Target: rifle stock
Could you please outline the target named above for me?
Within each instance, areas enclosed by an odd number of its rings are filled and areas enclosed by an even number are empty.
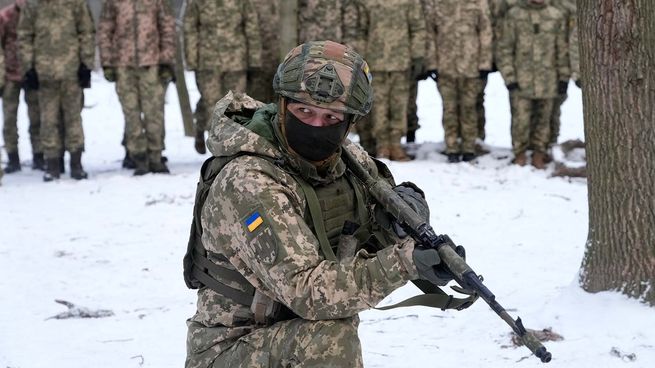
[[[348,167],[368,189],[372,196],[383,206],[385,210],[399,222],[414,239],[418,243],[423,247],[436,249],[440,257],[454,277],[455,281],[463,288],[479,295],[491,308],[497,314],[504,320],[521,339],[524,344],[544,363],[550,362],[552,356],[536,337],[530,332],[525,329],[520,318],[514,320],[500,304],[495,300],[495,296],[483,283],[483,278],[475,273],[463,258],[459,256],[451,246],[452,242],[447,235],[437,235],[433,228],[414,211],[393,189],[386,181],[373,178],[352,155],[346,148],[342,146],[342,157]]]

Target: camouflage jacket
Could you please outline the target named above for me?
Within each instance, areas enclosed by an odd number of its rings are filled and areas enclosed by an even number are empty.
[[[14,3],[0,10],[0,40],[4,54],[5,78],[11,81],[18,82],[22,81],[24,73],[21,71],[18,56],[17,29],[20,12],[19,3]]]
[[[254,8],[256,9],[258,15],[262,49],[262,60],[261,65],[263,69],[274,73],[280,61],[280,36],[279,32],[280,22],[280,8],[279,4],[280,0],[251,0]]]
[[[505,21],[503,34],[498,46],[497,55],[497,62],[506,84],[517,83],[519,88],[518,95],[528,98],[535,98],[539,99],[556,97],[558,81],[568,81],[570,76],[568,49],[564,19],[564,15],[556,8],[549,5],[535,5],[526,0],[522,0],[518,5],[513,7],[508,11]]]
[[[258,68],[262,66],[261,57],[262,47],[257,13],[253,7],[251,0],[192,0],[187,7],[184,19],[184,33],[185,53],[188,70],[213,70],[222,72],[239,71],[244,71],[250,68]]]
[[[456,77],[474,78],[479,76],[479,70],[492,70],[492,40],[493,34],[491,25],[490,16],[487,0],[466,1],[456,0],[436,0],[434,11],[434,20],[436,31],[437,66],[440,74]]]
[[[29,0],[23,9],[19,21],[17,32],[21,70],[25,71],[35,68],[40,80],[54,80],[77,79],[77,75],[80,64],[84,64],[87,68],[92,69],[94,65],[95,44],[94,39],[95,30],[93,20],[89,9],[86,0]]]
[[[360,2],[361,11],[359,15],[362,19],[360,31],[362,34],[354,37],[365,41],[366,46],[363,55],[373,71],[409,71],[412,59],[425,58],[426,46],[426,24],[419,0],[355,0]]]
[[[307,203],[300,186],[290,173],[296,170],[291,162],[278,165],[272,162],[274,158],[288,157],[278,146],[278,131],[274,127],[277,122],[277,106],[272,104],[258,110],[246,127],[224,116],[224,111],[234,102],[229,94],[216,107],[213,117],[221,117],[213,122],[208,140],[208,147],[214,156],[230,156],[240,153],[250,153],[233,159],[225,166],[214,180],[202,211],[203,244],[214,263],[220,254],[229,260],[229,267],[236,269],[259,291],[281,302],[301,318],[312,320],[340,319],[350,317],[377,304],[393,290],[418,277],[412,260],[413,242],[408,239],[396,242],[374,254],[361,250],[353,257],[341,262],[328,260],[322,255],[317,237],[306,220]],[[218,294],[208,288],[198,290],[197,312],[189,321],[187,367],[207,367],[223,351],[235,343],[238,338],[257,329],[250,309]],[[374,176],[378,176],[375,164],[361,148],[349,142],[347,146]],[[339,159],[329,168],[324,180],[329,181],[345,175],[345,164]],[[257,211],[263,220],[254,231],[243,222]]]
[[[553,0],[552,4],[564,13],[566,21],[566,27],[568,48],[571,73],[571,79],[576,81],[580,79],[580,58],[578,34],[577,19],[577,6],[575,0]]]
[[[168,1],[164,0],[106,0],[103,5],[98,26],[97,38],[102,66],[128,67],[147,66],[162,64],[173,65],[175,58],[175,20]]]
[[[493,51],[494,63],[497,63],[497,49],[499,40],[501,39],[504,21],[506,15],[510,8],[516,5],[519,0],[488,0],[488,3],[490,11],[492,28],[493,28],[493,39],[492,43]]]
[[[341,42],[342,38],[342,11],[343,7],[342,0],[300,0],[298,6],[298,43],[301,44],[308,41],[321,40],[329,40],[337,42]]]

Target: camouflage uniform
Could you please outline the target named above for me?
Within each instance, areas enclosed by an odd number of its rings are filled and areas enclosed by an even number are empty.
[[[0,52],[0,78],[1,76],[0,81],[4,81],[5,79],[5,63],[4,52]],[[0,166],[0,186],[1,184],[2,177],[4,173],[4,172],[1,165]]]
[[[511,8],[507,14],[502,36],[497,51],[498,66],[508,87],[516,82],[518,88],[509,95],[514,101],[514,112],[512,116],[512,145],[515,156],[524,154],[530,144],[536,152],[545,153],[550,139],[550,121],[554,99],[557,95],[558,81],[563,82],[569,79],[569,70],[568,51],[563,14],[556,8],[546,4],[535,4],[527,0],[522,0],[518,5]]]
[[[342,188],[352,199],[358,189],[363,190],[337,156],[320,176],[313,165],[279,148],[283,146],[276,104],[259,108],[251,120],[242,126],[224,115],[227,108],[240,102],[229,95],[217,105],[214,116],[220,117],[212,125],[207,145],[214,156],[225,157],[242,154],[228,163],[215,177],[202,211],[202,241],[212,262],[237,271],[258,291],[288,307],[292,315],[276,323],[257,324],[251,308],[206,288],[199,289],[196,315],[187,321],[188,329],[186,367],[252,367],[275,366],[362,367],[361,347],[357,335],[358,313],[375,305],[393,290],[418,276],[412,258],[413,242],[392,237],[385,238],[388,243],[374,254],[361,249],[353,256],[341,261],[331,260],[322,252],[314,225],[308,219],[307,200],[300,185],[299,176],[318,192]],[[368,217],[367,226],[379,226],[369,211],[360,211],[348,200],[331,203],[325,210],[338,211],[345,205],[349,216]],[[346,142],[346,146],[374,176],[378,177],[378,169],[366,153],[350,142]],[[253,229],[247,225],[248,220],[255,211],[264,220]],[[360,249],[372,240],[368,228],[359,242]],[[338,243],[330,238],[330,246]],[[280,167],[273,162],[284,162]]]
[[[253,6],[258,13],[262,50],[262,57],[261,68],[250,68],[248,72],[248,95],[259,101],[268,102],[273,102],[275,97],[272,85],[272,82],[280,56],[280,38],[279,31],[280,23],[279,4],[280,0],[252,0]]]
[[[389,157],[389,151],[401,150],[400,141],[407,128],[407,106],[409,98],[409,86],[407,82],[411,64],[415,61],[424,61],[426,41],[425,20],[422,14],[419,0],[361,0],[362,11],[359,16],[364,16],[362,29],[364,35],[357,38],[367,40],[364,55],[370,66],[372,72],[375,97],[371,119],[379,157]],[[370,127],[359,126],[358,129],[370,129]]]
[[[116,89],[125,118],[125,135],[127,151],[135,161],[148,157],[149,163],[160,164],[163,147],[164,127],[164,89],[159,77],[159,66],[173,67],[175,56],[175,21],[168,0],[106,0],[103,6],[98,27],[98,44],[103,68],[113,68],[116,76]]]
[[[299,44],[314,40],[329,40],[337,42],[341,42],[342,38],[342,17],[343,7],[342,0],[300,0],[298,6],[298,42]]]
[[[81,119],[82,93],[78,78],[78,70],[82,64],[90,69],[94,67],[94,25],[86,0],[30,0],[22,11],[17,30],[21,71],[28,71],[34,67],[39,79],[38,95],[41,121],[41,142],[46,159],[60,158],[63,145],[71,154],[84,151],[84,136]],[[64,118],[65,143],[63,144],[58,133],[58,124],[62,111]]]
[[[575,0],[555,0],[551,3],[560,10],[565,16],[565,23],[570,64],[571,78],[575,81],[579,81],[579,48],[577,34],[577,8]],[[554,103],[550,127],[550,144],[556,144],[559,135],[561,122],[560,123],[561,107],[568,97],[567,93],[560,94],[554,99]]]
[[[20,1],[6,7],[0,11],[0,38],[4,52],[5,68],[4,91],[2,96],[3,102],[3,114],[4,118],[3,133],[5,148],[8,154],[18,152],[18,142],[17,113],[19,102],[20,92],[23,88],[23,76],[18,58],[18,50],[16,30],[20,13],[20,7],[24,6],[24,2]],[[30,120],[29,131],[33,155],[42,155],[42,151],[40,139],[40,121],[38,109],[38,99],[36,90],[25,89],[25,100],[28,104],[28,113]]]
[[[443,99],[443,121],[447,154],[475,154],[475,140],[478,136],[478,123],[476,111],[476,101],[483,87],[481,79],[481,71],[490,71],[492,66],[492,29],[486,0],[464,2],[457,0],[437,0],[435,4],[435,21],[437,32],[437,55],[439,75],[438,87]],[[461,149],[458,143],[458,138],[461,139]]]
[[[254,68],[259,69],[262,65],[262,47],[257,13],[251,0],[192,0],[187,7],[184,19],[184,37],[186,61],[188,69],[196,72],[196,79],[201,97],[196,109],[197,132],[201,134],[206,130],[212,108],[217,101],[230,90],[244,92],[247,84],[247,70]]]

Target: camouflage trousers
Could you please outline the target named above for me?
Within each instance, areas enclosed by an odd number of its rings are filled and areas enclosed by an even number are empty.
[[[315,321],[296,319],[280,322],[266,328],[258,329],[251,333],[238,339],[234,345],[216,357],[211,367],[216,368],[247,368],[256,367],[287,368],[306,367],[339,368],[343,367],[356,368],[363,367],[361,346],[357,331],[359,321],[358,317],[348,319]]]
[[[409,97],[409,85],[407,79],[408,77],[406,72],[399,71],[389,72],[376,72],[372,72],[373,78],[374,102],[372,108],[372,113],[371,117],[373,125],[373,132],[376,142],[377,148],[388,147],[400,144],[401,137],[405,134],[407,127],[407,108]]]
[[[513,100],[514,112],[512,116],[511,131],[513,151],[515,155],[525,152],[528,148],[528,146],[532,147],[535,151],[546,152],[550,138],[550,124],[554,100],[552,98],[546,99],[536,99],[524,98],[513,93],[510,95]]]
[[[272,83],[276,70],[272,69],[273,70],[259,70],[248,72],[247,79],[247,94],[251,97],[259,101],[266,103],[273,103],[275,99],[275,93],[273,89]]]
[[[69,152],[84,150],[84,136],[81,115],[83,92],[76,79],[68,80],[45,80],[40,82],[38,94],[41,122],[41,142],[44,153],[45,159],[61,157],[62,147]],[[63,120],[64,141],[62,145],[61,132],[60,120]]]
[[[357,133],[359,137],[359,144],[370,154],[374,156],[376,153],[376,140],[373,131],[373,124],[370,114],[359,119],[354,126]]]
[[[559,136],[561,123],[560,116],[561,118],[561,107],[568,97],[569,96],[565,93],[555,98],[553,102],[553,108],[552,115],[550,123],[550,135],[549,144],[552,145],[556,144]]]
[[[443,121],[446,149],[446,153],[475,153],[475,141],[478,136],[478,124],[476,108],[476,103],[482,84],[480,78],[458,78],[445,75],[440,75],[438,83],[438,89],[442,97],[443,103]],[[461,138],[461,147],[457,141]]]
[[[160,153],[163,149],[164,109],[164,100],[162,84],[159,78],[158,66],[148,66],[146,67],[120,67],[116,69],[116,89],[125,119],[125,130],[126,146],[130,155],[140,154],[149,152]]]
[[[5,148],[8,153],[18,152],[18,138],[17,113],[22,86],[21,82],[6,80],[2,97],[3,103],[3,114],[4,118],[3,133]],[[32,149],[33,154],[42,153],[40,134],[40,126],[41,122],[39,114],[38,97],[38,91],[25,89],[24,99],[27,104],[29,121],[29,132]]]
[[[196,71],[196,82],[198,86],[201,97],[196,107],[195,115],[197,131],[205,131],[209,129],[209,124],[214,106],[228,91],[245,92],[247,82],[246,71],[234,72]],[[270,83],[272,86],[272,78]]]
[[[417,113],[417,103],[418,83],[415,79],[411,78],[409,80],[409,95],[407,113],[407,132],[416,132],[419,128],[419,121]]]
[[[481,79],[481,84],[477,98],[476,103],[477,122],[478,134],[478,138],[484,141],[486,137],[486,133],[485,129],[486,123],[486,113],[484,105],[485,94],[485,90],[488,82],[488,78],[483,78],[485,79]]]

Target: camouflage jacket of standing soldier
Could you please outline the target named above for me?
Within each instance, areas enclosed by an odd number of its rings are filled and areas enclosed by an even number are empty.
[[[279,32],[280,26],[280,0],[252,0],[252,5],[256,10],[258,15],[262,49],[262,68],[266,68],[274,73],[280,58],[280,36]]]
[[[458,0],[436,0],[434,8],[434,21],[437,35],[436,44],[438,70],[440,74],[455,77],[475,78],[480,76],[479,71],[483,70],[490,71],[492,67],[492,40],[493,34],[487,0],[464,1]]]
[[[80,64],[84,64],[88,69],[93,69],[94,65],[95,44],[94,39],[95,30],[93,20],[89,9],[86,0],[28,0],[20,17],[17,32],[21,70],[25,72],[34,67],[40,80],[69,80],[78,78],[78,71]]]
[[[98,33],[97,37],[100,56],[102,66],[125,67],[138,67],[162,64],[173,65],[175,58],[175,19],[169,4],[167,0],[106,0],[103,5],[98,27]]]
[[[214,156],[223,157],[244,154],[233,159],[221,170],[214,180],[202,211],[202,242],[211,261],[236,270],[257,290],[282,303],[302,319],[323,320],[348,318],[379,303],[388,293],[418,276],[412,259],[413,243],[409,237],[401,241],[396,238],[374,255],[361,250],[344,262],[326,260],[311,225],[306,221],[307,201],[299,184],[291,173],[300,171],[312,186],[318,187],[348,175],[344,163],[339,159],[328,167],[326,175],[319,176],[312,165],[294,158],[280,148],[280,131],[277,127],[277,105],[271,104],[258,110],[250,121],[242,125],[224,116],[226,109],[234,103],[229,93],[216,107],[214,117],[221,116],[212,126],[208,140],[208,147]],[[206,287],[198,291],[197,313],[189,320],[187,367],[208,367],[217,355],[234,344],[238,338],[259,328],[249,307],[238,304]],[[376,165],[360,147],[348,141],[345,145],[374,176],[378,176]],[[259,216],[254,228],[248,225],[248,220],[255,213]],[[372,209],[364,215],[371,220]],[[227,258],[230,263],[219,261],[223,257]]]
[[[20,7],[25,5],[23,1],[19,1],[0,10],[0,39],[4,53],[5,71],[6,73],[5,78],[10,81],[19,82],[23,79],[23,73],[20,68],[20,63],[18,57],[17,29],[20,13]]]
[[[557,96],[558,81],[568,81],[570,76],[568,50],[563,14],[556,8],[547,4],[537,5],[526,0],[522,0],[518,5],[513,7],[508,11],[505,21],[502,37],[498,45],[497,56],[498,65],[506,84],[518,83],[518,96],[537,99],[552,98]]]
[[[342,38],[342,12],[343,7],[342,0],[300,0],[298,4],[298,45],[309,41],[330,40],[336,42],[341,42]]]
[[[229,72],[240,71],[245,71],[250,68],[258,68],[262,66],[261,57],[262,47],[257,13],[253,7],[251,0],[192,0],[187,6],[184,18],[184,32],[185,54],[188,69],[193,70]]]
[[[556,7],[565,14],[567,38],[571,73],[571,79],[578,81],[580,78],[580,59],[577,22],[577,6],[575,0],[553,0],[552,5]]]
[[[363,55],[369,64],[372,71],[409,71],[412,59],[424,59],[426,50],[426,24],[419,0],[350,0],[355,2],[353,8],[358,8],[359,26],[353,32],[349,32],[348,41],[351,45],[366,44],[365,49],[362,45]]]

